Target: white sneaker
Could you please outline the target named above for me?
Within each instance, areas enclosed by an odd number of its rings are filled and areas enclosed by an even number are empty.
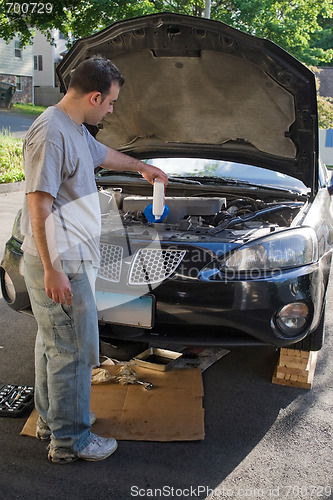
[[[89,461],[97,461],[102,460],[106,458],[112,454],[116,450],[118,446],[117,441],[113,438],[105,438],[92,433],[93,441],[82,450],[79,452],[77,452],[77,457]]]
[[[93,441],[80,452],[76,452],[69,448],[64,448],[58,447],[51,442],[48,447],[48,458],[52,463],[61,464],[65,464],[70,463],[78,459],[78,458],[89,461],[99,461],[104,459],[111,455],[117,448],[117,441],[112,438],[104,438],[92,433]]]
[[[41,440],[45,441],[49,440],[51,435],[51,431],[47,423],[43,420],[41,416],[39,416],[37,420],[36,429],[36,437]],[[90,426],[91,426],[95,423],[96,419],[96,415],[92,412],[90,412]]]

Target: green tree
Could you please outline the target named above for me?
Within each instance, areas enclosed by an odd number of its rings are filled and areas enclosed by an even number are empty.
[[[329,97],[322,97],[318,91],[317,96],[318,114],[319,118],[318,123],[319,128],[324,129],[333,128],[333,99]]]
[[[326,18],[319,16],[318,21],[320,29],[313,34],[310,44],[310,48],[316,50],[323,50],[325,51],[332,50],[333,44],[333,22],[332,17]],[[333,66],[333,57],[330,61],[328,56],[326,59],[320,62],[320,66]]]
[[[306,64],[319,65],[330,64],[333,60],[333,0],[212,0],[211,18],[222,21],[242,31],[272,40]],[[89,35],[109,25],[115,21],[156,12],[168,11],[203,17],[205,4],[205,0],[82,0],[53,0],[35,4],[21,0],[11,3],[6,0],[0,0],[0,37],[8,41],[13,37],[15,32],[19,33],[23,45],[31,42],[36,27],[51,37],[51,28],[59,28],[66,36],[70,32],[74,39]],[[44,8],[32,10],[32,5],[44,5]]]
[[[333,18],[333,0],[294,0],[234,0],[227,1],[217,0],[212,3],[211,17],[223,21],[236,28],[259,37],[270,39],[282,47],[305,64],[320,65],[333,61],[333,37],[328,28]],[[321,41],[321,35],[326,39]]]
[[[211,11],[211,18],[225,23],[250,34],[269,39],[276,43],[307,65],[322,66],[333,64],[333,0],[212,0]],[[0,37],[8,41],[18,32],[23,46],[32,42],[35,29],[39,29],[52,41],[52,28],[57,28],[65,35],[70,35],[75,39],[90,35],[119,20],[164,11],[176,12],[200,17],[204,15],[205,0],[82,0],[53,0],[36,3],[30,3],[25,0],[17,0],[12,3],[5,0],[0,0]],[[333,105],[330,99],[318,95],[321,125],[328,124],[333,125]],[[33,4],[38,7],[33,9]]]
[[[70,34],[75,39],[87,36],[106,27],[116,21],[155,12],[154,3],[148,0],[85,0],[81,1],[75,0],[45,0],[41,2],[34,3],[23,0],[15,0],[11,2],[0,0],[0,38],[10,41],[16,33],[20,36],[22,46],[31,43],[36,29],[47,35],[50,40],[52,39],[51,28],[58,28],[66,37]]]
[[[311,67],[309,68],[315,73],[316,77],[317,95],[317,99],[319,123],[318,122],[319,128],[325,129],[333,128],[333,98],[320,95],[320,84],[319,75],[322,70],[321,68]]]
[[[48,36],[50,40],[52,39],[51,28],[58,28],[62,30],[64,34],[68,34],[70,27],[69,13],[81,2],[68,0],[64,1],[60,0],[42,3],[33,3],[20,0],[12,2],[5,0],[0,0],[0,37],[8,42],[17,34],[19,35],[22,47],[32,43],[36,28]]]

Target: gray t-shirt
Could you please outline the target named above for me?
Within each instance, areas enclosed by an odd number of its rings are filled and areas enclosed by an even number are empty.
[[[41,191],[51,194],[54,198],[51,216],[46,220],[46,231],[49,250],[52,261],[58,258],[66,260],[90,260],[95,267],[99,267],[99,244],[101,217],[100,207],[93,169],[103,163],[106,153],[106,146],[100,143],[93,138],[84,125],[79,125],[72,121],[69,116],[56,107],[52,106],[36,119],[30,128],[26,136],[23,148],[25,176],[25,193]],[[24,237],[22,248],[25,252],[38,256],[32,233],[26,197],[25,197],[22,214],[21,225],[21,231]]]

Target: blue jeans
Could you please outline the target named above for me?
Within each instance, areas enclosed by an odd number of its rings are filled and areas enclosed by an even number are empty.
[[[73,297],[71,306],[56,303],[46,295],[44,284],[44,271],[40,258],[24,253],[24,274],[33,312],[38,324],[38,328],[35,347],[35,406],[40,415],[47,423],[51,431],[52,442],[59,447],[71,448],[75,451],[80,451],[92,441],[89,422],[91,377],[92,368],[99,364],[99,347],[98,324],[95,297],[95,288],[96,270],[89,261],[62,261],[63,268],[70,280]]]

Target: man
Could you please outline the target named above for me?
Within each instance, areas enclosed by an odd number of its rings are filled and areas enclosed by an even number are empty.
[[[24,160],[26,179],[26,195],[23,209],[22,224],[25,278],[34,314],[38,324],[35,352],[36,375],[35,390],[35,405],[39,415],[36,434],[41,439],[50,439],[47,458],[54,463],[68,463],[79,458],[87,460],[101,460],[112,454],[118,447],[114,438],[103,438],[91,433],[90,427],[95,417],[89,412],[91,372],[93,367],[99,363],[97,311],[94,296],[94,286],[99,260],[100,211],[93,169],[98,166],[119,171],[138,171],[151,184],[157,178],[167,185],[167,176],[161,170],[102,145],[91,136],[83,124],[97,125],[106,114],[112,112],[124,80],[118,69],[108,59],[93,57],[82,62],[73,73],[66,96],[55,106],[49,107],[33,124],[27,134],[24,145]]]

